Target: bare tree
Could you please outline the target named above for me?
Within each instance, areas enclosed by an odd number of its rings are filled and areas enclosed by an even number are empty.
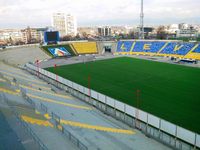
[[[158,27],[156,33],[157,31],[157,39],[166,39],[167,37],[167,33],[164,26],[160,26]]]

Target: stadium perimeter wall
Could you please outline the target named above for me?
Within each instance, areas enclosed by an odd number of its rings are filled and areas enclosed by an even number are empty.
[[[69,92],[73,95],[88,103],[89,103],[102,111],[107,114],[117,119],[118,119],[134,128],[141,130],[145,134],[150,137],[155,139],[175,149],[183,150],[200,149],[200,135],[196,133],[190,131],[153,115],[136,108],[123,103],[110,97],[87,88],[69,80],[63,78],[45,70],[37,67],[31,64],[26,64],[25,67],[28,71],[51,83],[59,88]]]

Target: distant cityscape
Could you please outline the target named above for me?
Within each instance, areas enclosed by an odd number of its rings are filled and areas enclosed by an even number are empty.
[[[47,27],[36,28],[32,27],[28,27],[24,29],[0,29],[0,45],[18,45],[36,43],[42,43],[44,39],[44,31],[59,31],[60,39],[61,41],[82,40],[108,40],[131,39],[138,39],[139,35],[140,27],[138,26],[132,26],[128,25],[124,26],[110,26],[108,25],[104,26],[82,27],[78,27],[76,17],[71,14],[59,13],[52,14],[51,22],[52,22],[51,26]],[[180,23],[178,24],[161,25],[151,26],[144,26],[145,39],[150,39],[173,40],[186,40],[184,39],[195,41],[200,41],[200,25],[189,24],[185,23]]]

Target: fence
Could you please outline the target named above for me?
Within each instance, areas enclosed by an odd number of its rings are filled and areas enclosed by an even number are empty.
[[[93,105],[99,109],[107,114],[112,116],[135,128],[137,128],[142,131],[146,135],[155,139],[175,149],[187,150],[194,149],[200,149],[200,135],[178,126],[160,118],[136,108],[123,103],[110,97],[87,88],[71,81],[63,78],[52,73],[40,68],[35,67],[35,66],[30,64],[26,64],[26,69],[33,74],[38,75],[38,77],[43,79],[52,84],[71,93],[73,95]]]
[[[76,146],[81,150],[88,150],[87,146],[84,145],[79,139],[80,138],[76,138],[74,135],[61,125],[60,121],[60,117],[56,114],[52,112],[51,115],[53,122],[57,129],[58,128],[62,133],[63,134]]]

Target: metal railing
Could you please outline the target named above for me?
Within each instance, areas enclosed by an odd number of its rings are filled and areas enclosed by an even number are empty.
[[[58,129],[62,132],[63,135],[64,133],[65,137],[66,137],[76,146],[81,150],[88,150],[88,147],[84,144],[76,137],[74,135],[61,125],[60,121],[60,117],[56,114],[52,112],[51,115],[52,113],[52,118],[53,122]]]

